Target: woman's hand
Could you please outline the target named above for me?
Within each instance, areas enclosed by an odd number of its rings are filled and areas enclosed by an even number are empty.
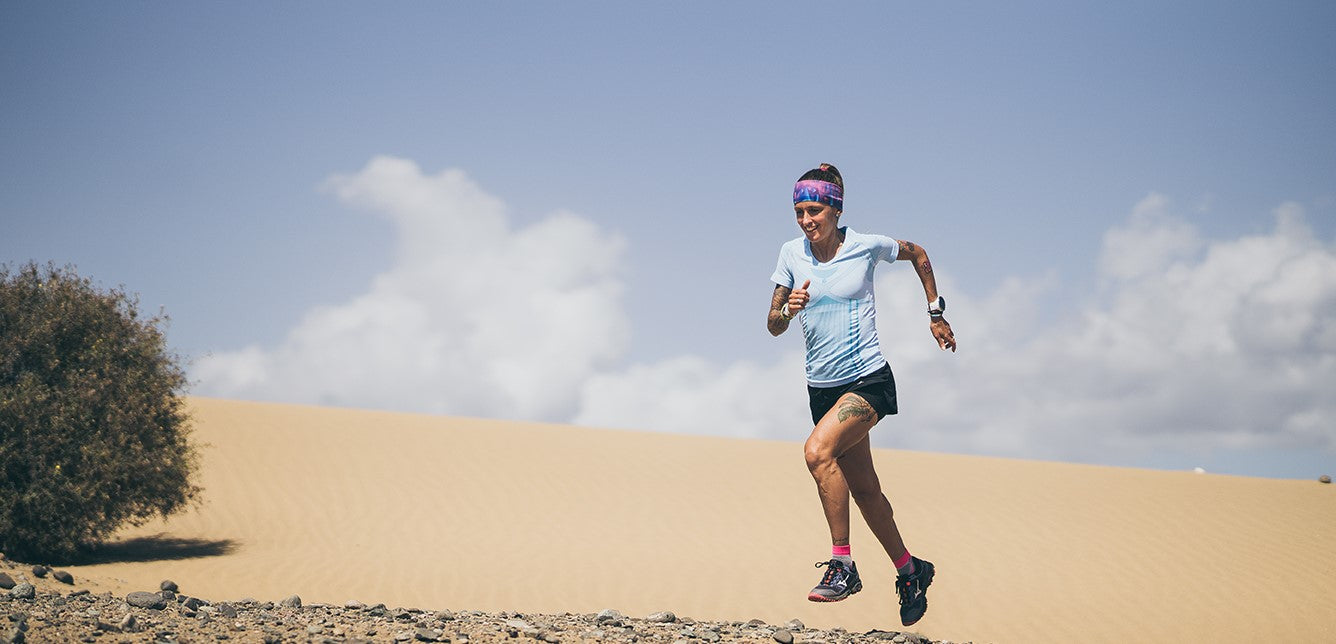
[[[956,347],[956,342],[951,328],[948,322],[942,317],[931,318],[930,329],[939,346],[943,350],[949,350],[955,353]]]
[[[810,300],[810,296],[807,290],[810,285],[811,279],[804,281],[802,286],[789,293],[787,304],[787,315],[791,318],[796,316],[806,305]]]

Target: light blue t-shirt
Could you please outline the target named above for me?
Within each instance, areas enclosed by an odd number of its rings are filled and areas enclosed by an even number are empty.
[[[894,262],[899,252],[899,242],[888,236],[858,233],[844,226],[845,239],[833,259],[822,264],[814,258],[806,236],[785,243],[781,248],[776,269],[771,279],[775,284],[794,289],[810,278],[808,305],[798,314],[806,341],[806,374],[808,383],[815,387],[832,387],[846,384],[883,367],[886,363],[881,351],[876,329],[873,280],[875,268],[879,261]]]

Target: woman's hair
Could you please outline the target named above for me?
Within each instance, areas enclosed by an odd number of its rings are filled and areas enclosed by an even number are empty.
[[[825,181],[837,185],[843,192],[844,186],[841,175],[836,167],[830,164],[822,163],[817,169],[813,169],[808,171],[801,176],[798,181],[813,180]]]

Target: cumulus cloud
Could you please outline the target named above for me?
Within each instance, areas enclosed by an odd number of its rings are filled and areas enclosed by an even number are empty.
[[[892,265],[878,271],[879,334],[896,374],[902,413],[878,427],[873,442],[882,446],[1115,463],[1156,450],[1336,449],[1336,246],[1313,235],[1298,204],[1281,204],[1270,232],[1233,239],[1209,239],[1176,213],[1170,199],[1152,193],[1104,234],[1102,250],[1092,263],[1097,290],[1074,296],[1057,272],[1035,279],[1007,279],[989,293],[973,293],[943,270],[938,277],[962,348],[954,355],[939,351],[926,328],[921,287],[908,266]],[[361,296],[310,311],[279,345],[218,353],[197,362],[193,374],[207,395],[564,422],[583,425],[800,441],[810,429],[803,379],[801,338],[791,333],[775,341],[775,354],[760,361],[683,356],[648,364],[623,364],[630,330],[621,299],[627,242],[574,213],[559,211],[532,225],[516,227],[507,220],[504,204],[456,169],[427,176],[411,161],[380,156],[355,174],[334,176],[324,186],[339,202],[390,220],[399,236],[395,262]]]
[[[376,277],[370,291],[346,302],[311,310],[277,348],[250,347],[205,357],[194,368],[200,391],[210,395],[470,415],[544,419],[569,418],[575,411],[581,383],[623,354],[629,327],[620,301],[626,242],[573,213],[558,212],[528,227],[512,228],[502,204],[457,169],[426,176],[412,161],[378,156],[356,174],[331,177],[324,187],[343,203],[391,220],[398,234],[395,266]]]

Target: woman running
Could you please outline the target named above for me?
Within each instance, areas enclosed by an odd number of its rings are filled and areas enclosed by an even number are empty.
[[[810,405],[814,427],[805,445],[806,462],[816,484],[832,540],[832,558],[816,565],[827,568],[819,584],[808,594],[809,601],[838,602],[863,588],[851,555],[849,498],[853,497],[867,524],[897,568],[897,585],[902,623],[907,626],[917,623],[927,609],[926,591],[934,576],[934,564],[911,555],[905,546],[873,466],[868,433],[881,418],[898,412],[893,374],[881,351],[875,325],[874,270],[880,261],[910,260],[924,287],[930,331],[942,349],[955,351],[956,343],[950,326],[944,318],[945,302],[938,294],[929,258],[922,246],[880,235],[859,233],[839,224],[843,203],[843,180],[835,166],[825,164],[800,176],[793,193],[795,216],[803,235],[782,245],[772,281],[776,284],[766,326],[775,337],[786,331],[795,316],[800,320],[806,344],[806,372]]]

